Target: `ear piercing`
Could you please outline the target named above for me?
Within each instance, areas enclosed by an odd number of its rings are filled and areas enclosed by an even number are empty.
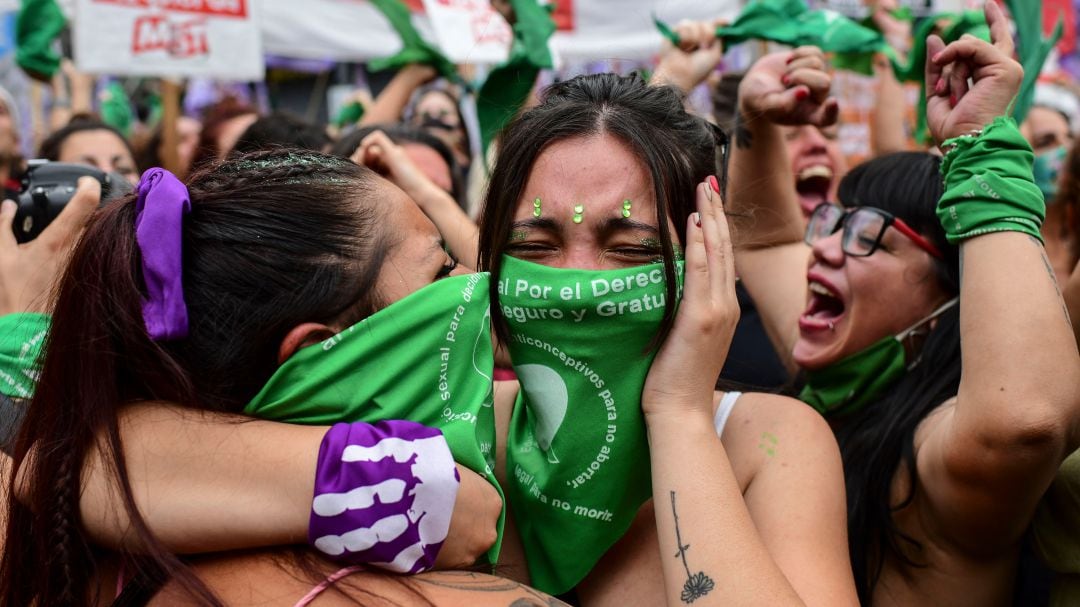
[[[541,197],[536,197],[533,202],[533,216],[538,218],[541,217]]]
[[[578,204],[573,207],[574,214],[572,218],[573,223],[578,224],[582,223],[583,219],[584,206],[582,204]]]
[[[622,204],[622,216],[625,218],[629,218],[631,215],[631,210],[632,204],[629,199],[625,199]]]

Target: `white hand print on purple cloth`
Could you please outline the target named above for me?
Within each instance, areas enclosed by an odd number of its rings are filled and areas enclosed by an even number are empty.
[[[352,563],[368,564],[401,573],[417,573],[431,568],[447,534],[460,480],[447,442],[439,430],[408,421],[391,420],[375,423],[336,424],[324,436],[319,454],[308,541],[327,556]]]

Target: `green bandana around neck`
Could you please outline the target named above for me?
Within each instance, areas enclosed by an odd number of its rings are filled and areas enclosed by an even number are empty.
[[[805,371],[806,382],[798,398],[828,418],[843,417],[860,411],[867,405],[880,399],[887,389],[896,383],[918,360],[908,366],[904,340],[921,327],[938,317],[957,303],[959,298],[953,298],[914,325],[895,336],[887,336],[865,349],[822,369]]]
[[[553,594],[565,592],[581,581],[608,549],[625,533],[641,506],[651,495],[650,458],[639,397],[655,352],[646,350],[661,324],[666,304],[666,280],[662,264],[603,271],[557,269],[504,256],[498,290],[499,307],[509,327],[508,349],[522,389],[511,418],[507,449],[507,494],[513,504],[534,587]],[[683,265],[677,264],[681,294]]]
[[[887,336],[871,346],[822,369],[805,371],[806,382],[798,397],[826,417],[842,417],[858,411],[868,404],[876,400],[906,372],[906,357],[903,345],[895,336]]]
[[[313,424],[404,419],[441,429],[457,462],[482,475],[498,488],[493,472],[495,435],[492,382],[494,363],[490,329],[489,274],[482,273],[444,278],[396,302],[321,343],[298,350],[275,373],[243,411],[254,417],[292,423]],[[492,563],[496,562],[501,542],[503,518],[498,523],[499,539],[487,554]]]

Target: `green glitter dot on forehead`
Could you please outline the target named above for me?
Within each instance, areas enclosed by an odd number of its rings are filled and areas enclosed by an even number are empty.
[[[622,211],[621,213],[624,218],[629,218],[631,215],[631,210],[632,204],[629,199],[625,199],[622,204]]]
[[[533,202],[534,209],[533,210],[533,216],[539,218],[541,215],[541,197],[536,197]]]
[[[578,204],[573,207],[574,214],[572,218],[573,223],[578,224],[582,223],[583,219],[584,205]]]

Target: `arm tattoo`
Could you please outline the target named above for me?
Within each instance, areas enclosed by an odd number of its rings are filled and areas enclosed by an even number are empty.
[[[1055,273],[1046,253],[1045,248],[1039,240],[1029,235],[1028,237],[1038,248],[1045,269],[1056,292],[1065,317],[1066,323],[1071,331],[1072,324],[1068,309],[1065,303],[1063,295],[1060,286],[1057,281]]]
[[[749,149],[752,145],[753,136],[746,123],[745,119],[738,110],[735,114],[734,132],[734,136],[736,146],[741,149]]]
[[[692,575],[685,554],[691,545],[682,543],[676,508],[676,492],[670,491],[678,548],[674,556],[682,560],[688,578],[684,586],[680,597],[683,603],[689,604],[709,593],[715,586],[714,581],[702,571]]]

